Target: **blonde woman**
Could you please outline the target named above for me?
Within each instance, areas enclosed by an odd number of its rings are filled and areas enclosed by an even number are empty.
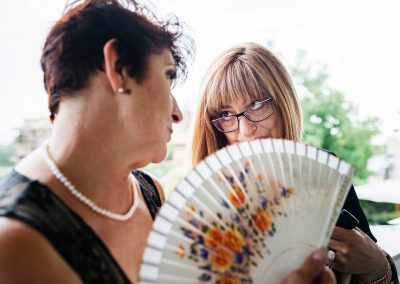
[[[302,135],[302,117],[300,104],[291,79],[286,69],[278,59],[268,50],[263,46],[253,43],[249,43],[229,49],[221,54],[210,68],[204,79],[200,94],[200,101],[195,118],[192,147],[192,167],[206,157],[224,146],[234,143],[262,138],[282,138],[300,142]],[[352,213],[360,221],[358,229],[348,230],[336,227],[328,245],[332,249],[329,255],[329,265],[337,271],[339,282],[357,281],[361,283],[390,283],[391,279],[397,279],[397,274],[391,258],[376,244],[376,240],[372,234],[353,187],[352,187],[344,205],[345,209]]]

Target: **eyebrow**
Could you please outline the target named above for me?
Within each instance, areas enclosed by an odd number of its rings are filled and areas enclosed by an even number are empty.
[[[221,108],[222,110],[231,109],[231,106],[227,105],[222,105]]]
[[[244,107],[242,108],[246,109],[251,103],[252,102],[246,103],[245,99],[244,101],[243,99],[241,103]],[[223,105],[222,104],[221,109],[230,109],[233,108],[229,105]]]

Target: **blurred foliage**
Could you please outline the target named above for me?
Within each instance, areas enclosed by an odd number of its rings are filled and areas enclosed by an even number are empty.
[[[392,203],[376,202],[364,200],[360,200],[360,203],[367,217],[369,223],[372,224],[387,224],[387,221],[394,219],[400,216],[399,212],[396,212],[395,204]]]
[[[13,166],[14,164],[14,162],[10,159],[14,156],[15,150],[15,149],[14,145],[10,144],[12,145],[0,145],[0,166],[7,167]]]
[[[302,105],[304,121],[304,131],[303,142],[312,146],[325,149],[334,153],[340,158],[352,164],[356,169],[353,179],[355,185],[365,183],[368,177],[372,174],[367,168],[367,164],[369,159],[381,149],[371,144],[371,139],[379,133],[378,126],[379,120],[375,117],[368,117],[361,120],[358,116],[356,106],[347,101],[343,93],[330,87],[328,83],[329,76],[326,71],[325,67],[319,64],[307,65],[304,63],[305,53],[300,51],[296,66],[291,70],[294,79],[298,86],[302,95],[301,105]]]
[[[12,157],[13,157],[15,152],[15,148],[14,145],[0,145],[0,179],[4,177],[5,175],[9,173],[14,165],[14,161],[12,161]]]
[[[184,169],[183,165],[177,165],[177,161],[172,159],[174,158],[173,145],[168,144],[168,150],[166,158],[163,162],[155,164],[155,163],[150,164],[143,168],[143,170],[155,176],[159,181],[163,187],[166,197],[175,189],[178,184],[183,178]]]
[[[0,166],[0,180],[8,174],[12,170],[12,166]]]

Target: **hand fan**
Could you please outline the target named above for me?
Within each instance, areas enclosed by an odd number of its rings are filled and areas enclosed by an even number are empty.
[[[299,267],[308,255],[314,250],[327,244],[351,184],[353,170],[351,166],[325,151],[306,145],[284,140],[264,139],[232,145],[218,151],[198,164],[177,187],[162,207],[153,225],[143,257],[140,273],[140,283],[280,283],[289,272]]]

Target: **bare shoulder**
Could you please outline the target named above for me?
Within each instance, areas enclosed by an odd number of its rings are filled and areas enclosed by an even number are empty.
[[[6,218],[0,216],[0,283],[81,283],[78,277],[40,233],[36,232],[33,228],[19,221]]]
[[[42,158],[41,151],[40,149],[37,149],[31,153],[23,159],[15,166],[15,170],[21,174],[33,180],[38,180],[40,181],[48,179],[49,171],[47,166],[44,162]]]
[[[160,196],[161,201],[162,205],[165,201],[165,195],[164,190],[161,184],[155,176],[147,172],[145,173],[150,176],[154,183],[155,184]]]

